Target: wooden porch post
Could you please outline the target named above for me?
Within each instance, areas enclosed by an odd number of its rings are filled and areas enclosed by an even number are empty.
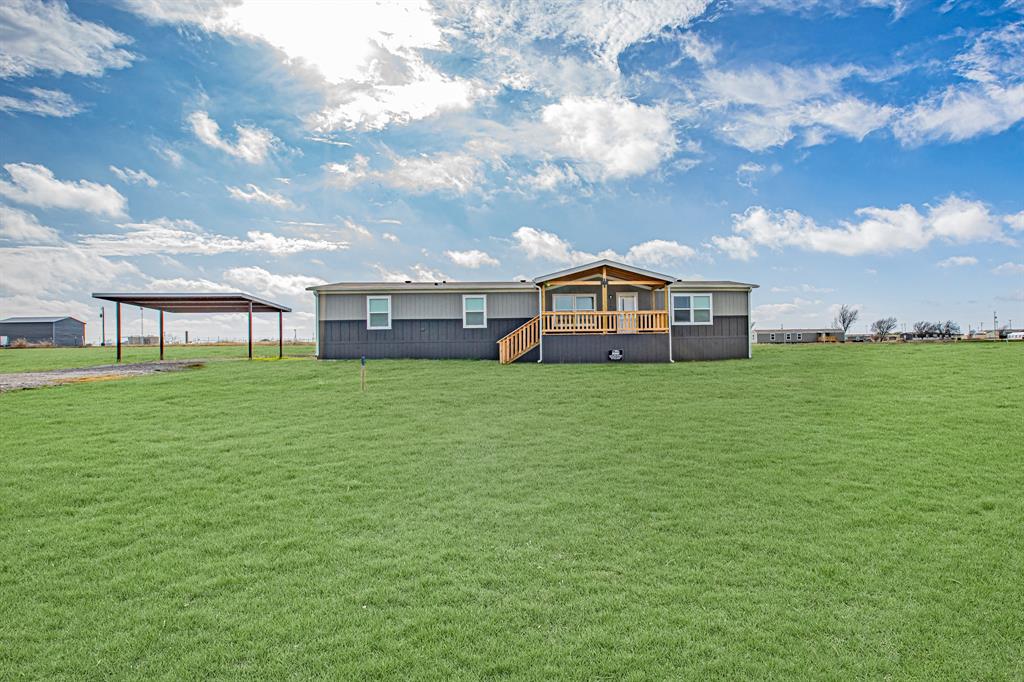
[[[279,359],[283,358],[283,311],[279,311]]]
[[[252,301],[249,301],[248,308],[248,358],[251,360],[253,356],[252,321],[253,310]]]
[[[601,309],[603,313],[607,313],[608,301],[607,278],[607,267],[602,265],[601,278],[602,304]],[[608,323],[607,316],[606,314],[601,316],[601,325],[602,333],[607,333],[607,329],[610,325]]]
[[[116,304],[116,358],[117,362],[121,362],[122,358],[121,324],[121,304],[119,300]]]
[[[665,302],[667,333],[669,344],[669,361],[674,363],[673,352],[672,323],[672,315],[671,302],[668,283],[663,288]]]
[[[159,337],[160,351],[159,358],[161,361],[164,360],[164,310],[160,308],[159,315]]]

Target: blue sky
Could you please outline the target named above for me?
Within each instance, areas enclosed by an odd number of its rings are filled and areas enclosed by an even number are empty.
[[[687,278],[734,279],[759,283],[753,315],[758,327],[826,325],[841,302],[862,308],[862,325],[891,314],[908,325],[919,319],[954,319],[965,327],[1024,320],[1024,8],[1020,2],[766,0],[625,2],[471,1],[368,3],[131,0],[63,3],[16,0],[0,6],[0,316],[67,313],[87,319],[90,340],[99,340],[98,305],[88,294],[100,290],[245,290],[295,307],[287,326],[312,335],[312,302],[304,287],[322,282],[394,279],[502,280],[546,273],[602,255]],[[245,327],[236,317],[171,317],[170,333],[239,338]],[[275,330],[270,319],[256,323],[258,334]]]

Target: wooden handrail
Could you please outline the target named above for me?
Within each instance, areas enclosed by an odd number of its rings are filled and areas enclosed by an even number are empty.
[[[540,339],[540,316],[535,316],[523,325],[514,330],[498,341],[499,351],[499,360],[501,364],[509,364],[539,345]]]
[[[636,311],[583,311],[545,312],[544,315],[543,334],[616,333],[644,333],[659,332],[664,333],[669,331],[668,313],[664,311],[652,310]]]

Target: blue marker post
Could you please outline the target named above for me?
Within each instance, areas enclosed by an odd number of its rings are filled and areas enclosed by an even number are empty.
[[[365,391],[366,360],[365,354],[364,356],[361,356],[360,377],[360,383],[361,391]]]

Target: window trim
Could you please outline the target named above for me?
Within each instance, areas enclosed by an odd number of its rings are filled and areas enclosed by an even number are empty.
[[[596,311],[597,295],[584,293],[552,293],[552,312],[566,313],[579,312],[591,312]],[[557,297],[572,297],[573,301],[573,306],[572,310],[558,310],[555,301]],[[576,298],[589,298],[592,302],[592,307],[587,309],[579,309],[576,305]]]
[[[713,325],[714,321],[714,296],[709,292],[672,292],[671,297],[671,324],[674,326],[704,326]],[[693,320],[695,310],[704,310],[704,308],[694,308],[693,303],[693,299],[699,296],[707,296],[709,299],[709,320],[706,322],[697,322]],[[675,311],[685,309],[676,307],[675,300],[677,296],[685,296],[690,297],[690,321],[686,322],[679,322],[675,320]]]
[[[785,337],[786,342],[790,342],[792,339],[792,335],[791,333],[787,333],[786,332]]]
[[[770,338],[769,340],[773,342],[776,341],[776,334],[774,333],[770,333]]]
[[[464,294],[462,297],[462,321],[464,329],[476,329],[487,328],[488,324],[487,305],[487,294]],[[479,325],[473,325],[467,324],[466,319],[467,310],[466,309],[466,301],[471,298],[479,298],[483,299],[483,324]]]
[[[375,331],[380,330],[392,330],[392,301],[390,295],[368,295],[366,298],[366,326],[367,330]],[[387,326],[371,326],[370,300],[386,300],[388,309],[387,312],[388,319]]]
[[[796,341],[801,341],[803,340],[802,335],[802,333],[797,333]]]

